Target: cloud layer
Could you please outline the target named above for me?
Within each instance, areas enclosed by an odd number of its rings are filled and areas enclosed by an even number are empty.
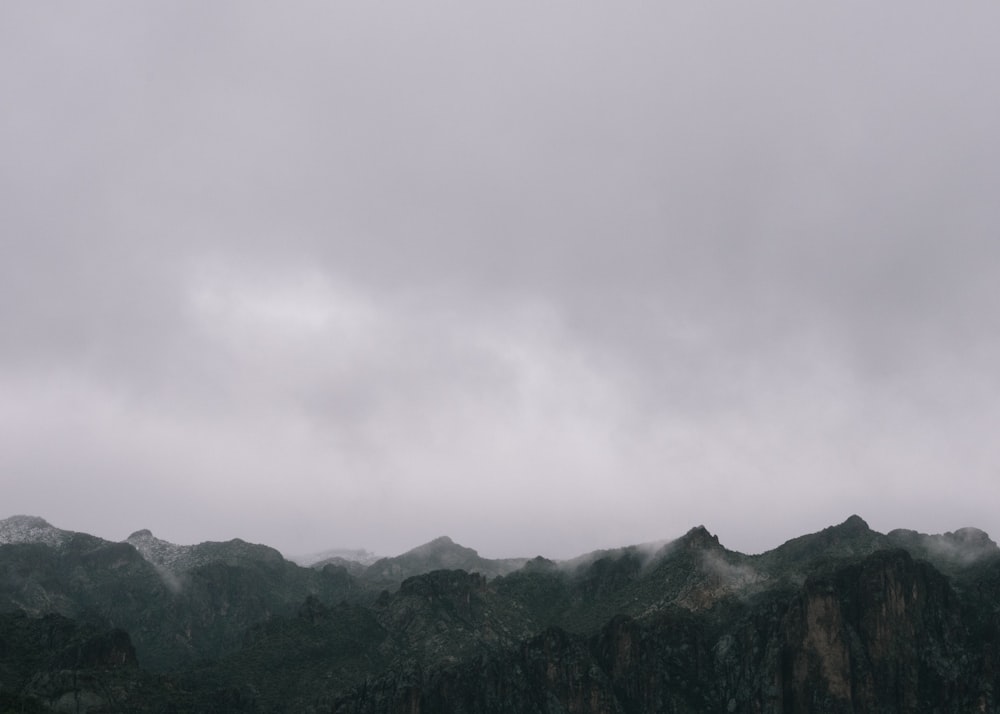
[[[0,9],[0,91],[4,95],[0,172],[0,471],[6,508],[116,539],[144,526],[177,543],[242,536],[294,552],[358,545],[389,554],[444,533],[489,555],[572,555],[587,549],[674,536],[703,521],[728,546],[753,552],[860,512],[876,527],[943,531],[974,524],[996,534],[1000,364],[999,105],[991,82],[1000,61],[993,33],[1000,11],[984,3],[949,9],[919,2],[804,8],[785,2],[747,8],[623,8],[591,3],[478,7],[449,2],[349,5],[225,3],[8,5]]]

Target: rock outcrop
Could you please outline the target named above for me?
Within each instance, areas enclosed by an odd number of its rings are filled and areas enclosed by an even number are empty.
[[[1000,713],[1000,548],[983,532],[966,528],[934,537],[904,530],[881,535],[856,516],[755,557],[731,551],[701,525],[674,541],[597,552],[563,563],[537,558],[502,576],[481,571],[498,563],[443,538],[382,564],[398,577],[411,568],[418,573],[396,584],[335,567],[299,568],[271,549],[238,541],[177,547],[139,531],[122,544],[54,528],[38,518],[0,521],[0,614],[0,647],[0,711],[149,712],[214,711],[242,714],[286,712],[490,714],[515,711],[551,714],[740,712],[754,714],[889,712]],[[468,566],[426,571],[435,565]]]
[[[644,619],[616,616],[596,633],[586,637],[553,627],[512,649],[481,656],[458,666],[406,671],[369,682],[339,700],[333,710],[339,714],[446,712],[489,714],[511,711],[555,713],[654,712],[692,713],[709,711],[784,714],[795,712],[999,712],[1000,673],[995,669],[997,628],[970,638],[964,603],[945,576],[928,563],[915,560],[905,550],[884,550],[807,579],[798,589],[765,592],[744,601],[722,599],[699,612],[676,606]]]

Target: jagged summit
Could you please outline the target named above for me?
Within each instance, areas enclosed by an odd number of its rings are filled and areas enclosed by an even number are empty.
[[[893,547],[887,535],[871,530],[866,521],[857,515],[852,515],[840,524],[827,527],[820,531],[792,539],[758,557],[773,566],[779,565],[800,570],[821,559],[858,557],[870,554],[878,550]]]
[[[683,536],[678,540],[686,546],[702,549],[707,548],[722,548],[717,536],[712,534],[701,524],[692,528]]]
[[[958,567],[987,556],[1000,556],[1000,549],[987,533],[977,528],[967,527],[933,536],[899,528],[886,535],[873,530],[861,515],[853,514],[840,523],[791,540],[772,550],[753,557],[797,567],[821,557],[843,558],[864,555],[886,547],[903,547],[915,555],[944,567],[950,563]],[[446,534],[440,536],[396,556],[380,558],[370,551],[339,549],[293,559],[301,565],[320,567],[327,563],[345,568],[354,574],[390,587],[413,575],[437,569],[463,569],[492,576],[505,574],[524,565],[527,558],[490,559],[481,557],[476,549],[462,545]],[[213,561],[232,563],[255,561],[279,562],[284,557],[272,548],[235,539],[225,542],[207,542],[194,545],[178,545],[156,537],[151,530],[143,528],[135,531],[124,541],[134,547],[149,562],[162,569],[179,572]],[[705,525],[696,525],[679,538],[587,553],[558,563],[561,569],[571,569],[604,557],[617,557],[632,552],[647,566],[680,546],[687,549],[729,551]],[[91,536],[57,528],[42,517],[22,514],[0,520],[0,544],[35,543],[63,547]]]

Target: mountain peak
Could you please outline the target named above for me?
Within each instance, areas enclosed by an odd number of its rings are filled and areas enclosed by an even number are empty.
[[[54,527],[41,517],[29,515],[20,514],[9,517],[0,523],[17,527],[50,528]]]
[[[871,530],[867,522],[859,516],[855,514],[853,514],[835,528],[852,533],[864,533]]]
[[[851,515],[842,523],[826,527],[821,531],[793,538],[775,549],[762,555],[770,561],[781,561],[801,567],[820,558],[846,558],[866,555],[889,545],[889,537],[872,530],[864,519],[857,515]]]
[[[427,557],[430,556],[437,556],[443,554],[451,554],[460,555],[463,557],[473,557],[478,558],[478,552],[473,549],[460,545],[447,536],[440,536],[428,542],[414,548],[398,557],[415,556]]]
[[[364,573],[365,580],[370,583],[377,583],[381,587],[396,585],[409,577],[438,570],[464,570],[471,573],[479,573],[488,577],[506,574],[523,566],[526,559],[518,558],[494,560],[481,557],[476,550],[457,543],[447,536],[441,536],[397,556],[380,559],[372,564]]]
[[[130,542],[134,540],[147,539],[155,538],[152,533],[149,529],[142,529],[137,531],[136,531],[129,535],[126,541]]]
[[[718,537],[712,534],[702,525],[699,525],[690,529],[681,539],[685,544],[699,549],[708,548],[720,548],[721,546]]]
[[[0,521],[0,544],[31,543],[41,543],[52,546],[59,546],[69,538],[70,534],[55,527],[42,518],[28,515],[16,515]]]

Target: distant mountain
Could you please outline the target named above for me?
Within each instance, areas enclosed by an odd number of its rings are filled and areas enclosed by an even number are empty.
[[[289,559],[300,565],[308,567],[319,567],[332,563],[336,564],[349,563],[357,564],[361,566],[368,566],[380,559],[378,555],[364,549],[333,548],[316,553],[289,557]]]
[[[120,544],[57,529],[39,518],[19,517],[0,522],[0,711],[95,711],[333,712],[340,714],[387,712],[677,712],[1000,712],[1000,549],[984,532],[968,528],[936,536],[901,530],[881,535],[856,515],[842,523],[795,539],[759,556],[729,551],[702,525],[671,541],[598,551],[568,561],[487,559],[445,537],[352,571],[333,563],[306,569],[285,560],[273,549],[237,540],[178,547],[141,530]],[[44,631],[64,634],[38,639]]]
[[[478,552],[470,548],[459,545],[446,536],[442,536],[398,556],[379,559],[366,568],[360,577],[373,587],[384,588],[396,588],[407,578],[440,569],[458,569],[481,574],[491,577],[507,574],[522,567],[527,558],[496,559],[486,559],[479,556]]]

